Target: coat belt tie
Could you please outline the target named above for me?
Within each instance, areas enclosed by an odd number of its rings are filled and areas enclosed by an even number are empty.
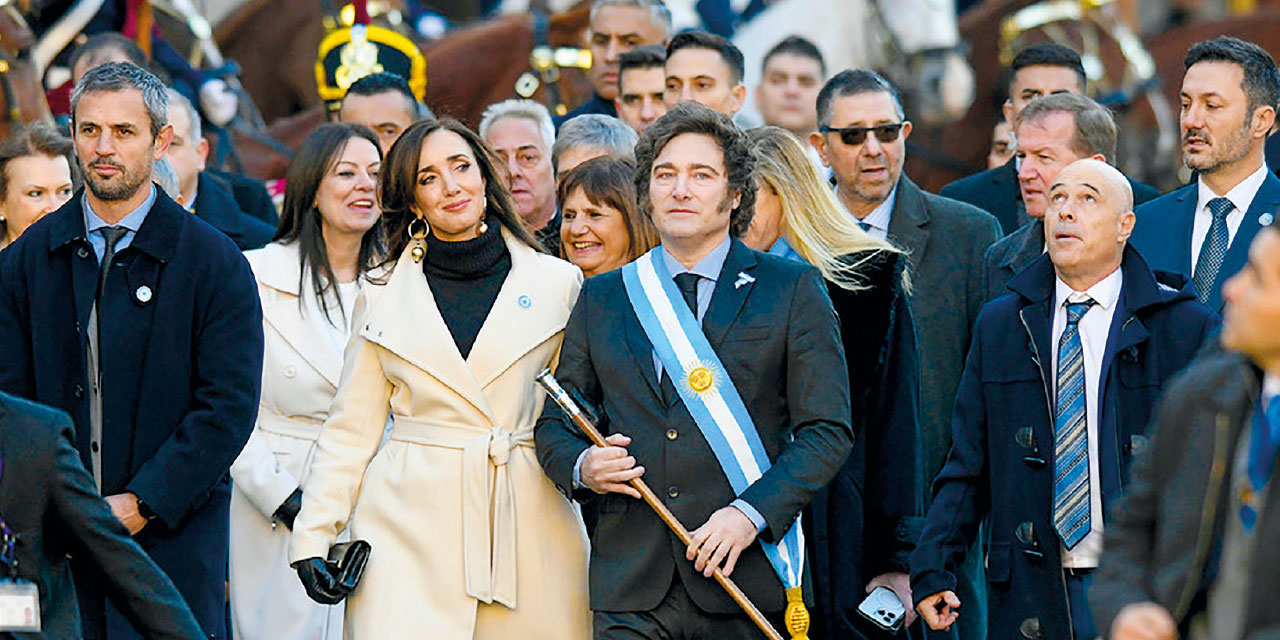
[[[392,439],[422,444],[462,450],[462,532],[467,595],[485,603],[498,603],[511,608],[516,608],[517,563],[516,546],[515,487],[507,464],[515,447],[534,447],[532,425],[512,432],[497,426],[481,434],[473,427],[432,425],[396,416]]]

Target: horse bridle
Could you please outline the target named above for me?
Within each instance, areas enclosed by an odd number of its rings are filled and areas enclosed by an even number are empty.
[[[568,112],[559,83],[562,68],[589,69],[593,63],[590,50],[572,47],[552,47],[549,41],[550,22],[547,12],[538,10],[533,12],[534,24],[534,44],[529,57],[531,70],[524,73],[517,79],[515,87],[516,93],[527,100],[532,97],[540,86],[545,86],[546,90],[544,94],[548,109],[555,115],[563,115]]]

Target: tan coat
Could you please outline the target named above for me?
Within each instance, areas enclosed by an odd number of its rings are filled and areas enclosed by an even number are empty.
[[[431,638],[435,639],[504,638],[571,640],[591,635],[587,591],[587,540],[578,511],[544,475],[534,453],[532,431],[545,399],[533,376],[557,362],[564,328],[581,286],[581,273],[570,264],[535,252],[503,232],[512,260],[511,269],[466,361],[462,359],[441,316],[421,268],[405,251],[386,285],[366,288],[367,314],[347,350],[340,388],[321,436],[290,547],[291,561],[324,555],[350,517],[351,537],[370,542],[373,551],[363,581],[348,600],[346,635],[348,639]],[[395,422],[390,441],[378,451],[388,409]]]

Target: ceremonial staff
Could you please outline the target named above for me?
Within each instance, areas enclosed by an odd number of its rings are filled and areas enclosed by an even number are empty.
[[[609,447],[604,437],[557,381],[549,369],[544,369],[535,379],[570,418],[589,438],[596,447]],[[771,640],[785,640],[776,630],[739,587],[717,567],[713,571],[713,577],[766,636]],[[640,477],[626,481],[640,493],[643,499],[686,546],[692,541],[690,533]],[[797,631],[793,631],[793,638],[803,638],[808,626],[807,614],[804,621],[797,620],[795,626],[789,622],[793,616],[789,606],[787,618],[789,627],[797,627]]]

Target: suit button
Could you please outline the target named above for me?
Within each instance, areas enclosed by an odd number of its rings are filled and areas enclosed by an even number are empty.
[[[297,371],[296,367],[292,365],[288,365],[284,370],[284,376],[287,378],[293,378],[297,375]]]
[[[77,252],[77,256],[82,259],[87,259],[89,256],[89,252],[85,247],[80,247]]]
[[[676,440],[678,436],[677,430],[673,429],[668,429],[666,433],[666,437],[670,440]]]
[[[1035,640],[1044,638],[1041,622],[1037,617],[1031,617],[1023,620],[1019,628],[1021,635],[1026,638]]]
[[[73,387],[73,394],[76,399],[80,399],[83,398],[84,392],[84,388],[78,384]]]
[[[91,449],[93,453],[95,453],[99,452],[100,448],[100,444],[96,441],[91,443]]]
[[[678,497],[679,493],[677,487],[673,486],[668,488],[667,493],[670,498],[674,499]]]

